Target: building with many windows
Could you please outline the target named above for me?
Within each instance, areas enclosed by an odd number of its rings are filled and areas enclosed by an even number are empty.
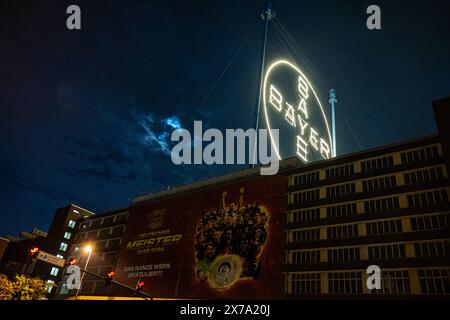
[[[58,285],[51,293],[57,299],[72,297],[76,292],[67,290],[65,269],[39,262],[27,266],[24,261],[27,247],[37,243],[46,251],[68,261],[75,258],[79,267],[102,277],[111,271],[115,272],[114,280],[134,289],[139,280],[146,281],[144,291],[158,298],[297,298],[360,297],[367,298],[390,297],[450,297],[450,185],[449,181],[450,147],[450,97],[433,103],[439,134],[385,146],[304,165],[297,159],[282,160],[277,176],[261,176],[257,167],[150,194],[136,197],[129,207],[98,215],[74,205],[58,209],[47,236],[36,240],[9,241],[0,266],[13,266],[20,257],[22,261],[12,271],[37,275]],[[119,291],[105,286],[101,278],[87,275],[84,279],[79,295],[90,297],[134,295],[129,291]],[[369,266],[378,266],[381,271],[381,289],[370,289],[367,284]],[[89,245],[91,252],[84,251]]]
[[[301,167],[289,172],[285,234],[285,253],[284,291],[288,296],[373,294],[392,295],[450,294],[450,240],[449,227],[450,219],[449,202],[450,192],[447,166],[439,136],[435,135],[409,142],[392,145],[344,156],[330,160]],[[367,275],[366,270],[369,265],[378,265],[382,271],[382,290],[369,290],[366,285]]]
[[[87,266],[86,270],[97,275],[105,276],[109,272],[114,271],[116,266],[121,239],[123,234],[128,217],[127,209],[121,209],[80,219],[75,227],[76,233],[70,247],[67,252],[67,260],[75,259],[82,270]],[[103,295],[107,294],[102,279],[94,277],[90,275],[86,275],[83,280],[84,284],[80,290],[80,294],[87,295]],[[59,285],[55,294],[62,296],[69,294],[66,284],[67,276],[62,276],[63,281],[59,281]],[[86,252],[87,245],[90,248],[91,252]]]
[[[27,254],[30,248],[36,247],[61,259],[66,259],[69,248],[77,231],[76,224],[79,221],[95,214],[74,204],[57,209],[50,227],[48,233],[40,231],[35,228],[30,234],[24,233],[28,238],[22,238],[10,237],[2,258],[0,262],[0,272],[12,277],[16,274],[26,274],[31,276],[35,276],[47,281],[49,285],[48,290],[49,295],[55,291],[54,286],[59,280],[63,272],[62,268],[34,259],[30,260]]]

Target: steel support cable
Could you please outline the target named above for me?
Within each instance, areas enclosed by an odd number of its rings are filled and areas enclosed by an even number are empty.
[[[282,45],[285,50],[291,59],[293,63],[295,60],[290,51],[286,46],[286,45],[283,40],[283,34],[280,32],[279,28],[275,25],[276,26],[275,30],[279,33],[279,37],[277,37],[277,39]],[[277,44],[280,52],[282,51],[279,46],[279,44]],[[276,35],[272,36],[275,38]]]
[[[318,81],[320,85],[328,89],[329,87],[326,80],[322,76],[314,66],[312,62],[304,52],[304,50],[299,46],[297,42],[278,19],[274,19],[274,24],[279,31],[286,40],[287,43],[291,46],[298,56],[304,59],[310,70],[315,75],[316,81]]]
[[[275,23],[274,24],[276,29],[284,41],[291,47],[293,52],[301,59],[306,61],[304,61],[308,66],[308,68],[310,64],[312,67],[312,64],[307,57],[298,46],[289,34],[282,27],[278,20],[273,22]]]
[[[203,106],[203,105],[209,97],[220,81],[227,71],[231,66],[240,53],[247,42],[249,38],[249,36],[247,36],[241,44],[228,63],[225,68],[214,82],[202,100],[199,105],[199,107]]]
[[[283,36],[280,29],[277,30],[280,35],[280,38],[278,38],[279,41],[282,45],[284,49],[290,57],[294,63],[295,61],[295,59],[294,58],[289,51],[289,50],[284,42],[286,40]],[[292,84],[288,78],[289,85],[291,88],[292,92],[294,92],[294,90]],[[317,161],[317,159],[315,153],[312,153],[313,161]],[[281,52],[282,51],[280,48],[279,44],[277,43],[279,51]]]
[[[291,54],[283,41],[283,39],[279,37],[275,34],[272,35],[273,42],[276,44],[277,51],[280,53],[284,52],[283,51],[281,47],[282,46],[287,53],[293,61],[295,61],[292,55]],[[293,86],[291,81],[290,80],[286,70],[285,71],[285,75],[288,83],[291,90],[291,92],[295,92],[296,88],[297,87]],[[292,127],[287,125],[284,120],[283,122],[282,120],[283,127],[286,131],[288,130],[285,128],[292,129]],[[313,161],[317,161],[315,153],[312,153]],[[280,45],[281,42],[281,46]]]
[[[295,61],[295,60],[291,54],[290,55],[289,49],[288,49],[283,41],[284,38],[284,41],[288,42],[288,40],[283,34],[279,27],[277,27],[277,30],[280,35],[280,41],[288,54],[294,63]],[[317,161],[317,159],[315,153],[312,153],[313,157],[313,161]],[[291,48],[295,51],[295,49],[291,44]],[[327,88],[326,87],[325,92],[329,89]],[[297,55],[299,55],[298,52]],[[323,84],[322,85],[323,87]]]
[[[310,61],[306,55],[302,53],[300,47],[286,29],[281,23],[278,19],[274,19],[275,21],[274,25],[278,30],[286,39],[288,42],[295,50],[299,56],[303,56],[312,67],[313,72],[317,75],[317,77],[323,79],[319,72],[315,71]],[[362,146],[353,129],[346,117],[342,109],[337,105],[336,106],[340,113],[345,123],[353,137],[359,148],[362,150]],[[321,81],[318,79],[322,86],[324,86],[325,80]],[[326,91],[330,88],[326,87]]]
[[[363,150],[362,146],[359,141],[359,140],[356,135],[347,119],[346,118],[344,113],[338,105],[336,105],[336,106],[338,110],[342,116],[343,119],[350,131],[353,137],[358,145],[361,151],[362,150]]]
[[[329,88],[326,84],[325,81],[321,81],[320,78],[321,78],[320,74],[316,71],[314,71],[314,67],[313,66],[309,66],[307,65],[312,63],[306,63],[308,70],[310,70],[312,74],[315,81],[314,81],[324,92],[328,92]],[[284,40],[292,49],[296,55],[297,56],[302,60],[308,60],[306,56],[297,50],[290,40],[288,39],[281,29],[277,26],[276,25],[277,30],[280,34],[280,35]],[[291,54],[290,56],[292,60],[295,61],[292,56]]]

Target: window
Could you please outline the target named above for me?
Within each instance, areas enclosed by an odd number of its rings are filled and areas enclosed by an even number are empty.
[[[408,270],[400,270],[398,271],[382,271],[381,284],[381,289],[374,289],[370,292],[377,294],[388,294],[392,295],[407,294],[411,293],[410,283],[409,279]]]
[[[87,233],[79,233],[78,235],[77,233],[76,240],[76,241],[85,240],[87,235]]]
[[[96,245],[96,249],[98,250],[102,250],[106,248],[107,242],[108,241],[99,241],[101,242],[97,242]]]
[[[402,231],[402,227],[401,220],[387,220],[383,221],[379,221],[366,224],[367,235],[369,236],[374,235],[380,235],[403,232]]]
[[[337,248],[335,249],[329,249],[328,252],[328,262],[349,261],[359,261],[360,259],[360,252],[359,248]]]
[[[109,236],[111,232],[110,233],[111,229],[104,229],[100,231],[99,234],[99,238],[104,238]]]
[[[303,174],[294,176],[294,185],[301,185],[310,184],[319,181],[319,171],[313,171],[315,172],[310,172]]]
[[[47,287],[46,291],[49,295],[50,294],[52,290],[55,283],[55,282],[51,280],[47,280],[46,285],[47,283]]]
[[[104,260],[109,263],[111,264],[115,264],[117,261],[117,257],[118,257],[116,253],[112,252],[113,253],[108,253],[104,255]]]
[[[435,159],[439,157],[439,153],[437,144],[433,146],[430,146],[425,148],[419,149],[414,150],[401,153],[401,157],[402,163],[406,163],[417,162]]]
[[[99,227],[101,224],[101,219],[95,219],[97,220],[93,220],[91,223],[90,227],[94,227],[92,228]]]
[[[123,214],[116,216],[116,222],[123,222],[127,220],[128,214]]]
[[[368,256],[369,260],[375,260],[394,259],[405,258],[406,256],[405,244],[390,244],[388,245],[381,245],[369,246],[368,249]]]
[[[420,243],[416,243],[414,244],[416,256],[419,257],[433,257],[437,256],[439,257],[450,256],[450,240],[441,240],[443,241],[424,242]]]
[[[65,258],[61,255],[59,254],[55,256],[60,259],[64,259]]]
[[[419,270],[419,279],[422,293],[431,294],[446,294],[450,293],[450,269],[437,269],[435,270]]]
[[[114,235],[121,235],[123,232],[125,227],[123,226],[117,226],[119,227],[114,227],[111,234]]]
[[[114,222],[114,216],[110,216],[112,217],[104,218],[102,225],[106,225],[110,224]]]
[[[70,240],[72,236],[73,235],[69,232],[65,232],[64,234],[64,238],[68,240]]]
[[[368,172],[387,168],[393,166],[393,156],[388,156],[386,157],[378,158],[365,161],[361,162],[361,168],[362,172]]]
[[[385,198],[372,200],[364,201],[365,212],[369,213],[370,212],[383,212],[394,209],[398,209],[400,206],[398,197],[392,197],[388,198]]]
[[[320,279],[320,273],[304,273],[300,274],[292,274],[291,292],[295,294],[317,294],[321,292]]]
[[[315,208],[311,209],[308,209],[290,212],[288,216],[290,218],[288,222],[290,223],[294,223],[310,221],[315,221],[320,219],[320,208]]]
[[[352,162],[351,164],[347,164],[342,166],[334,167],[326,169],[326,179],[331,179],[348,176],[354,174],[354,166]]]
[[[81,227],[81,230],[88,228],[90,224],[90,222],[86,222],[82,223],[80,229]]]
[[[309,250],[307,251],[298,251],[290,252],[290,253],[292,257],[292,264],[313,264],[320,263],[320,250]]]
[[[450,214],[446,212],[446,214],[431,215],[416,217],[411,218],[411,226],[413,231],[435,230],[440,229],[445,229],[449,228]]]
[[[69,292],[69,288],[68,290],[67,285],[66,283],[62,281],[61,283],[60,292],[61,295],[67,295]]]
[[[433,191],[410,194],[407,196],[409,207],[423,207],[439,205],[445,204],[449,202],[447,191],[445,188],[441,190],[437,190]]]
[[[71,220],[69,220],[68,225],[68,227],[73,229],[75,227],[76,223],[75,221]]]
[[[59,268],[53,267],[52,268],[50,272],[50,275],[55,276],[57,276],[59,271]]]
[[[304,241],[310,241],[319,240],[320,238],[320,228],[316,228],[314,229],[307,229],[296,231],[292,231],[293,241],[294,243]]]
[[[108,243],[107,247],[111,250],[119,249],[118,248],[120,243],[120,239],[113,239],[115,240],[110,240]]]
[[[340,205],[330,206],[326,208],[328,218],[335,217],[337,217],[352,216],[357,214],[357,204],[355,203],[347,203],[349,204],[344,204]]]
[[[396,180],[395,176],[386,176],[388,177],[384,177],[368,180],[366,180],[362,182],[363,186],[363,192],[369,192],[383,190],[391,188],[396,186]]]
[[[327,228],[327,239],[339,239],[350,238],[358,236],[358,226],[357,224],[353,224],[351,225],[332,226]]]
[[[422,183],[426,183],[428,182],[440,180],[444,178],[443,168],[441,167],[433,167],[435,168],[430,168],[423,170],[405,173],[404,176],[405,184],[408,185]]]
[[[87,239],[91,239],[90,240],[98,238],[97,237],[97,231],[92,231],[94,232],[89,232],[87,235]]]
[[[294,203],[302,203],[311,201],[316,200],[319,198],[319,189],[314,189],[316,190],[312,190],[303,192],[294,193]]]
[[[326,188],[326,197],[329,198],[334,198],[353,194],[356,192],[355,187],[355,183],[350,183],[346,184],[343,184]]]
[[[336,294],[353,294],[362,293],[362,280],[360,272],[333,272],[328,274],[328,285],[329,293]]]
[[[60,245],[59,251],[60,250],[65,252],[66,251],[68,247],[67,243],[62,242]]]

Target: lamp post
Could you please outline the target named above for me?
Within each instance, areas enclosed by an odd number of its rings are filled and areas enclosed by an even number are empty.
[[[87,245],[84,249],[85,252],[89,254],[88,255],[84,269],[85,270],[87,270],[88,265],[91,255],[92,251],[92,247],[89,245]],[[76,293],[75,300],[79,299],[78,298],[79,292],[81,288],[82,284],[85,274],[85,272],[83,272],[83,273],[80,280],[80,286]]]

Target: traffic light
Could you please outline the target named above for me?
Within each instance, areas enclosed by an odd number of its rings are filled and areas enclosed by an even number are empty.
[[[114,275],[115,274],[114,271],[110,271],[107,275],[107,276],[104,281],[104,285],[105,287],[109,286],[112,282]]]
[[[30,264],[35,261],[36,257],[37,256],[39,252],[39,248],[37,247],[33,247],[29,249],[28,249],[27,253],[26,264]]]
[[[135,291],[135,294],[139,294],[143,289],[145,284],[144,281],[140,280],[137,283]]]
[[[33,247],[29,249],[28,252],[28,256],[31,258],[36,258],[37,255],[39,251],[39,248],[37,247]]]
[[[38,254],[40,249],[37,247],[32,247],[28,249],[27,254],[26,260],[25,264],[30,264],[34,262]]]

